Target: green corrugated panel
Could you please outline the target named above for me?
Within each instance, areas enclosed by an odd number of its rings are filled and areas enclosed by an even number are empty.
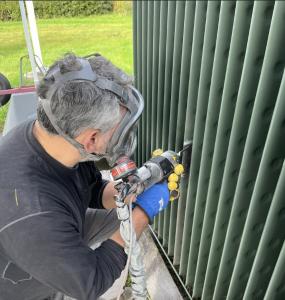
[[[166,54],[166,42],[167,30],[168,8],[168,1],[160,1],[160,8],[161,12],[160,17],[160,24],[159,47],[159,61],[157,62],[158,66],[158,85],[157,108],[157,121],[156,128],[157,132],[156,141],[156,148],[162,148],[162,124],[163,120],[164,90],[165,83],[164,80],[165,76]],[[164,213],[161,213],[158,217],[158,235],[161,239],[163,235],[164,217]]]
[[[163,29],[160,26],[160,14],[161,16],[160,2],[155,0],[154,5],[154,11],[153,22],[154,20],[153,29],[153,53],[152,76],[152,102],[151,117],[152,121],[151,132],[151,152],[157,148],[156,138],[157,140],[157,114],[160,109],[158,106],[158,87],[159,83],[158,79],[159,73],[159,59],[160,41],[159,36],[160,38],[160,33]]]
[[[247,218],[247,222],[254,222],[251,228],[255,228],[266,218],[266,221],[258,247],[255,258],[249,257],[254,260],[253,265],[244,295],[245,299],[249,299],[260,298],[264,296],[267,287],[279,254],[280,250],[285,239],[285,230],[281,230],[285,227],[285,203],[284,199],[285,191],[285,165],[280,159],[284,158],[284,143],[279,143],[285,136],[284,116],[285,108],[285,74],[283,74],[283,79],[267,139],[254,193],[251,202]],[[264,186],[268,189],[262,197],[258,197],[258,183],[261,184],[262,177],[260,173],[265,170],[269,173],[262,174],[266,179]],[[266,183],[273,184],[279,179],[271,205],[269,201],[262,201],[264,196],[272,193],[273,188]],[[248,245],[251,249],[255,249],[258,242],[256,235],[254,236]],[[241,247],[246,245],[242,242],[245,240],[246,233],[243,234]],[[283,169],[279,175],[280,163],[283,163]],[[267,217],[266,215],[267,208],[270,204],[270,210]],[[242,266],[246,261],[242,261],[236,266]],[[250,228],[250,225],[246,224],[244,228]],[[247,261],[249,267],[251,263]],[[263,186],[260,190],[264,189]]]
[[[141,91],[142,91],[142,54],[141,50],[142,38],[142,15],[141,2],[134,2],[133,11],[133,30],[136,30],[136,33],[134,33],[134,37],[136,37],[133,42],[134,44],[134,55],[137,57],[133,59],[135,64],[134,68],[136,71],[135,76],[135,80],[137,88]],[[142,140],[142,120],[139,121],[138,130],[138,144],[136,154],[137,152],[137,162],[140,166],[142,160],[141,145],[140,141]]]
[[[147,71],[147,85],[146,98],[147,106],[145,111],[146,113],[146,141],[145,148],[146,146],[146,155],[145,160],[149,159],[151,152],[151,142],[152,136],[151,138],[152,133],[151,132],[153,127],[152,124],[152,92],[153,76],[152,78],[153,70],[153,25],[154,15],[153,17],[154,11],[154,1],[147,1],[148,8],[147,29],[147,59],[146,63]]]
[[[201,75],[200,77],[203,48],[206,52],[206,48],[204,45],[204,38],[206,41],[205,25],[206,27],[206,15],[210,9],[210,2],[207,7],[207,2],[197,2],[196,5],[195,18],[193,42],[191,59],[190,74],[188,94],[188,100],[186,114],[186,122],[184,138],[187,141],[192,140],[194,132],[194,128],[196,125],[197,121],[195,117],[197,108],[200,105],[197,103],[198,95],[198,89],[200,85]],[[196,171],[193,167],[189,179],[185,214],[184,221],[185,219],[182,238],[182,249],[180,263],[180,274],[185,276],[187,272],[187,265],[189,249],[189,244],[192,231],[192,225],[195,202],[194,200],[195,194],[193,182],[193,178],[197,180],[198,172],[197,168],[199,163],[196,161]],[[216,5],[218,4],[213,2],[211,6]],[[200,152],[195,149],[195,153]]]
[[[272,4],[265,2],[255,2],[244,62],[244,66],[237,96],[233,96],[233,98],[237,97],[236,107],[230,135],[228,150],[227,152],[223,151],[217,154],[217,163],[213,162],[213,168],[216,163],[221,166],[225,165],[222,182],[215,180],[216,176],[211,175],[214,184],[217,184],[212,191],[221,189],[218,205],[209,257],[205,279],[203,295],[204,299],[209,299],[213,294],[218,272],[229,219],[232,202],[234,197],[235,189],[240,167],[247,131],[251,116],[251,109],[253,105],[259,80],[260,73],[265,49],[267,40],[267,35],[270,25],[270,19],[271,15],[265,15],[265,11],[269,10]],[[227,124],[231,124],[232,113],[232,109],[228,109],[229,118]],[[223,293],[221,297],[225,297],[226,290],[221,289]],[[244,53],[241,53],[241,58],[243,62]],[[227,143],[223,146],[227,147]],[[226,152],[227,156],[223,156]],[[218,130],[225,130],[221,128]]]
[[[138,67],[137,58],[138,58],[137,51],[137,39],[138,41],[137,34],[138,29],[137,22],[137,4],[138,3],[134,2],[133,7],[133,42],[135,46],[134,48],[133,46],[133,52],[134,70],[134,74],[136,74],[134,81],[136,88],[138,85],[138,80],[137,76],[138,72],[137,67]],[[134,153],[135,161],[138,161],[138,150]],[[138,132],[137,130],[138,139],[139,141],[139,137]]]
[[[146,151],[147,137],[147,122],[146,124],[147,115],[146,117],[148,107],[147,90],[147,38],[148,16],[148,5],[147,1],[142,1],[142,45],[141,43],[142,51],[142,86],[141,91],[145,101],[144,111],[142,115],[141,122],[142,126],[141,143],[142,162],[146,161],[147,157]]]
[[[185,127],[185,120],[186,116],[185,111],[185,107],[187,107],[189,78],[190,74],[190,67],[192,48],[193,31],[195,12],[195,1],[187,1],[185,9],[184,32],[182,51],[181,68],[180,81],[180,85],[178,103],[177,121],[176,132],[175,150],[180,151],[183,147]],[[187,187],[188,177],[184,174],[180,184],[181,192],[180,197],[178,203],[176,223],[176,232],[174,244],[174,264],[178,266],[180,259],[180,255],[182,239],[182,235],[184,224],[184,218],[186,205],[186,201]]]
[[[199,256],[197,264],[197,275],[201,284],[204,279],[206,271],[209,252],[210,251],[211,241],[219,196],[219,189],[222,179],[224,167],[223,161],[226,159],[227,148],[229,140],[233,117],[238,91],[241,75],[243,58],[246,48],[253,4],[243,1],[239,1],[236,5],[231,43],[229,51],[229,56],[227,68],[225,76],[224,88],[222,97],[221,110],[219,114],[219,120],[216,120],[217,124],[213,121],[213,125],[218,127],[214,148],[213,161],[210,172],[210,177],[209,188],[207,194],[205,213],[201,237],[201,241],[199,249]]]
[[[285,130],[284,82],[280,85],[284,69],[285,55],[282,42],[285,35],[285,6],[284,2],[262,1],[237,1],[235,9],[234,2],[223,1],[221,7],[219,2],[207,1],[136,1],[134,5],[134,44],[135,82],[145,98],[146,107],[138,131],[139,146],[136,155],[138,165],[149,158],[151,150],[157,148],[181,150],[183,144],[193,139],[190,173],[184,174],[181,179],[181,198],[155,219],[154,228],[185,282],[189,285],[194,297],[205,299],[263,299],[285,299],[285,289],[281,284],[285,281],[284,262],[284,245],[281,249],[285,236],[279,229],[284,227],[284,166],[280,176],[280,171],[285,155],[285,143],[281,145]]]
[[[277,262],[272,276],[265,296],[263,300],[273,300],[271,299],[283,300],[285,297],[285,291],[284,287],[285,277],[285,267],[284,269],[285,261],[285,241],[282,248],[280,252],[279,257]],[[283,178],[284,180],[284,175]]]
[[[172,78],[173,62],[174,40],[175,25],[176,7],[176,1],[168,1],[168,13],[167,26],[166,49],[166,54],[165,77],[164,95],[163,108],[163,122],[159,125],[162,126],[162,148],[167,150],[168,144],[168,139],[169,119],[170,109],[171,93],[172,85],[171,87]],[[169,228],[170,210],[170,206],[168,206],[163,215],[164,216],[163,233],[163,246],[167,246],[168,242]]]
[[[169,119],[168,138],[168,149],[175,150],[176,130],[177,116],[178,110],[177,99],[179,98],[180,78],[181,67],[182,49],[184,28],[185,6],[185,2],[180,0],[177,4],[175,22],[175,27],[173,61],[172,80],[171,84],[172,86],[171,92],[170,109]],[[169,234],[168,245],[168,254],[173,256],[174,252],[174,244],[175,240],[177,207],[178,205],[177,201],[175,201],[170,204]]]
[[[202,145],[203,147],[203,139],[207,112],[209,92],[210,91],[212,70],[214,53],[215,53],[215,44],[217,32],[217,26],[219,18],[219,14],[220,2],[216,1],[212,1],[208,3],[208,7],[206,20],[204,41],[202,57],[200,78],[198,91],[197,104],[197,111],[195,121],[193,144],[192,161],[189,186],[189,195],[186,207],[185,223],[184,231],[188,229],[186,225],[188,220],[192,222],[193,220],[189,207],[193,207],[188,203],[196,201],[196,192],[198,180]],[[186,277],[186,283],[194,282],[195,269],[188,265],[188,269]],[[183,248],[190,246],[190,241],[184,240],[183,243]],[[196,242],[195,246],[199,246]]]
[[[134,65],[134,74],[136,74],[135,79],[134,77],[135,82],[135,86],[138,86],[138,81],[137,74],[139,73],[138,70],[138,64],[137,60],[138,58],[137,49],[138,49],[137,45],[138,39],[137,35],[138,29],[137,15],[138,11],[137,6],[137,2],[134,2],[133,5],[133,41],[134,45],[133,49]]]
[[[193,233],[191,237],[188,267],[195,272],[199,253],[199,259],[205,259],[199,252],[199,247],[206,201],[213,153],[220,108],[224,84],[226,70],[230,45],[234,13],[235,11],[235,1],[222,2],[221,6],[216,45],[210,91],[203,145],[201,157],[199,178],[198,181],[196,201],[193,224]],[[202,291],[204,274],[197,271],[196,270],[193,291],[193,295],[201,295]]]
[[[185,118],[185,123],[186,125],[184,131],[184,141],[188,141],[192,140],[193,136],[194,127],[196,110],[196,106],[201,63],[203,44],[206,16],[207,6],[207,2],[197,2],[195,9],[195,16],[193,34],[189,75],[189,82],[187,98],[187,106]],[[179,199],[178,209],[179,219],[176,220],[180,226],[177,229],[174,259],[176,264],[180,263],[180,274],[184,276],[186,275],[187,267],[187,257],[189,249],[185,245],[183,254],[181,256],[182,242],[185,238],[190,239],[191,233],[190,225],[193,223],[185,221],[185,225],[189,229],[184,234],[183,240],[182,237],[185,217],[186,201],[188,193],[187,190],[189,177],[188,174],[184,174],[181,179],[181,195]],[[194,206],[188,209],[193,212]],[[187,49],[183,50],[187,52]]]
[[[190,71],[190,66],[192,50],[192,44],[194,28],[195,10],[196,5],[195,1],[186,1],[185,8],[184,24],[183,27],[184,28],[182,40],[182,48],[181,67],[181,71],[179,80],[180,82],[179,91],[178,104],[176,101],[177,109],[177,119],[175,136],[174,149],[179,152],[182,149],[184,141],[185,123],[186,116],[185,111],[188,101],[188,91]],[[205,22],[205,18],[202,18],[202,22]]]
[[[161,2],[157,1],[155,2],[154,3],[154,11],[153,38],[153,61],[152,68],[153,76],[152,74],[153,79],[152,88],[152,99],[151,118],[152,122],[151,131],[151,151],[152,151],[157,148],[156,147],[157,125],[156,127],[157,116],[157,112],[159,108],[157,107],[158,103],[158,98],[157,100],[158,92],[158,63],[154,63],[159,61],[159,44],[160,22],[160,3]],[[157,216],[154,220],[154,228],[157,232],[158,230],[158,219]]]
[[[281,77],[284,69],[285,55],[283,47],[272,47],[272,44],[276,45],[278,40],[285,35],[285,3],[282,5],[277,3],[274,11],[271,32],[273,40],[269,39],[266,54],[256,101],[248,135],[242,166],[246,166],[250,172],[244,172],[239,180],[237,190],[235,196],[238,199],[248,199],[247,190],[238,189],[241,186],[247,187],[249,180],[254,179],[253,172],[258,170],[256,181],[248,212],[240,245],[229,289],[228,298],[232,299],[243,294],[248,278],[248,270],[251,266],[254,258],[250,253],[255,254],[266,218],[272,197],[271,193],[275,188],[285,156],[285,143],[279,143],[285,137],[285,128],[283,127],[285,106],[285,77],[279,91],[279,97],[277,101],[261,162],[259,164],[260,152],[255,149],[262,149],[268,126],[271,119],[271,112],[274,107],[274,100],[279,88]],[[266,59],[269,55],[275,57],[270,64],[266,65]],[[266,82],[272,85],[266,92]],[[243,208],[243,204],[239,200],[239,208]],[[278,64],[283,65],[280,69]],[[237,280],[240,282],[236,285]],[[274,80],[270,80],[273,76]],[[258,133],[256,128],[259,128]]]
[[[218,275],[216,289],[214,295],[214,299],[221,299],[221,297],[227,290],[230,280],[239,244],[239,242],[246,217],[260,162],[261,155],[268,130],[271,117],[281,80],[282,73],[284,69],[285,53],[283,47],[279,42],[285,34],[285,20],[282,16],[285,11],[285,2],[277,2],[275,7],[267,43],[267,45],[254,106],[241,165],[242,172],[240,172],[234,197],[231,215],[224,248]]]

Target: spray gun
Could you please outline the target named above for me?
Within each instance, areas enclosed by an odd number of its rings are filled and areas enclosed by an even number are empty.
[[[168,180],[168,186],[170,193],[170,200],[173,201],[179,197],[179,184],[180,178],[185,169],[180,162],[190,164],[191,150],[192,143],[189,143],[184,146],[183,150],[178,153],[171,151],[163,152],[160,148],[154,151],[151,159],[146,162],[138,169],[136,165],[129,157],[123,157],[118,160],[115,167],[111,171],[114,180],[119,182],[115,186],[118,192],[116,199],[117,211],[118,217],[121,222],[120,228],[120,232],[125,242],[125,252],[129,255],[127,264],[132,282],[132,299],[147,299],[147,294],[143,262],[139,243],[137,242],[135,233],[132,227],[132,222],[131,203],[129,207],[124,201],[127,195],[132,194],[138,195],[155,184],[164,180]],[[183,152],[189,153],[182,158]]]
[[[111,171],[114,180],[122,180],[115,187],[120,192],[123,188],[127,189],[127,194],[131,193],[140,194],[145,190],[157,183],[168,179],[168,186],[170,193],[170,200],[176,200],[179,196],[178,184],[181,175],[184,171],[184,167],[181,163],[181,154],[170,151],[163,152],[160,148],[154,151],[151,159],[144,163],[142,167],[138,168],[134,162],[127,157],[120,158],[115,167]]]

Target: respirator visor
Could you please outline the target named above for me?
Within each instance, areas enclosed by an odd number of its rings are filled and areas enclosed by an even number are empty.
[[[138,120],[142,113],[144,105],[142,96],[140,94],[136,89],[132,88],[132,94],[129,98],[129,101],[126,103],[119,103],[126,108],[126,112],[118,127],[111,138],[106,151],[109,156],[109,160],[107,159],[110,165],[114,165],[117,160],[122,156],[127,156],[129,157],[133,154],[137,144],[137,132]]]

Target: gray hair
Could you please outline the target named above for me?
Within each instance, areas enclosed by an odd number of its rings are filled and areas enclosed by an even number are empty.
[[[61,128],[63,132],[74,138],[87,128],[99,129],[104,133],[113,127],[120,121],[120,108],[117,96],[112,92],[98,88],[94,82],[83,80],[67,81],[59,86],[54,93],[50,101],[51,110],[57,121],[57,125]],[[96,55],[88,58],[93,71],[97,74],[115,82],[125,87],[129,94],[131,93],[130,85],[132,84],[132,78],[113,65],[112,63],[102,56]],[[37,93],[40,98],[45,99],[50,88],[54,83],[54,77],[48,75],[58,66],[62,74],[80,69],[81,65],[74,54],[66,54],[63,58],[55,62],[49,69],[45,76],[41,81],[37,88]],[[50,122],[42,106],[40,101],[37,110],[37,119],[42,127],[52,134],[58,134]]]

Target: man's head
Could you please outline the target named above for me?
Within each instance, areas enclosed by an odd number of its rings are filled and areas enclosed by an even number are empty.
[[[80,144],[81,155],[84,151],[85,160],[88,153],[96,153],[97,155],[92,155],[87,158],[93,157],[96,161],[101,154],[109,153],[106,158],[114,157],[112,150],[116,148],[116,144],[125,142],[120,140],[118,135],[128,134],[121,125],[123,122],[125,127],[137,120],[141,113],[143,108],[143,104],[142,99],[136,99],[137,97],[141,98],[131,85],[132,81],[130,77],[117,68],[103,57],[99,55],[90,57],[88,60],[83,60],[72,54],[68,54],[62,59],[55,62],[49,69],[45,77],[40,83],[37,89],[40,100],[37,113],[39,123],[45,130],[51,134],[59,134],[64,137],[76,147]],[[110,141],[113,141],[114,145],[110,145]],[[108,146],[115,146],[111,150]],[[125,141],[128,136],[123,136]],[[117,152],[123,150],[117,149]]]

